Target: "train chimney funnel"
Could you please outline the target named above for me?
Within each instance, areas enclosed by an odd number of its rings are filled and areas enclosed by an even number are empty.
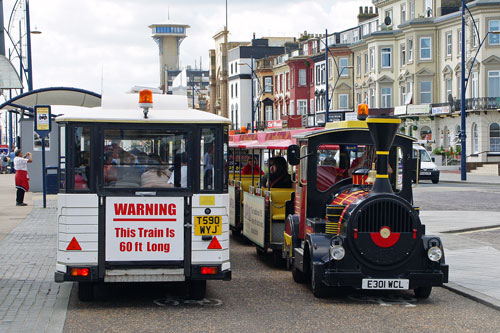
[[[372,188],[372,194],[385,193],[393,193],[389,179],[388,170],[389,151],[401,122],[400,118],[389,116],[369,116],[366,121],[375,146],[377,158],[376,165],[377,174],[375,182]]]

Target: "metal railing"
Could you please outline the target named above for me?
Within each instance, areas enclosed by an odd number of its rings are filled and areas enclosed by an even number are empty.
[[[500,97],[482,97],[478,98],[466,98],[466,111],[495,110],[500,109]],[[455,99],[452,106],[453,111],[459,111],[461,107],[461,99]],[[434,107],[438,107],[447,106],[451,105],[448,103],[436,103],[431,105]]]

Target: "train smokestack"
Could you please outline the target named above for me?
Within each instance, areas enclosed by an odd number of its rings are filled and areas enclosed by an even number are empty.
[[[375,146],[377,155],[376,168],[377,173],[375,182],[372,188],[372,194],[383,193],[393,193],[389,179],[388,170],[389,151],[401,122],[400,118],[389,116],[369,116],[366,121]]]

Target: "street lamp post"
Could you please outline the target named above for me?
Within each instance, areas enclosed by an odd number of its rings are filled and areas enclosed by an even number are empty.
[[[466,90],[468,86],[468,82],[476,59],[482,46],[486,40],[489,34],[499,34],[500,31],[487,31],[483,39],[481,39],[477,49],[470,65],[469,71],[467,76],[465,75],[466,65],[465,31],[466,26],[465,17],[465,11],[467,10],[474,25],[473,34],[477,34],[477,38],[480,39],[478,27],[470,10],[464,0],[462,0],[462,27],[461,36],[462,40],[461,51],[462,54],[461,59],[461,130],[460,134],[461,144],[461,180],[465,182],[467,178],[466,149]]]
[[[326,79],[325,81],[326,99],[325,97],[326,115],[325,124],[328,122],[329,118],[330,101],[329,92],[328,68],[329,67],[328,54],[330,54],[336,67],[338,75],[334,84],[332,88],[332,95],[334,92],[337,84],[340,79],[342,74],[345,69],[354,68],[354,66],[346,66],[339,69],[338,65],[333,54],[330,51],[328,45],[328,31],[326,28],[325,33],[325,39],[324,43],[321,39],[319,40],[325,44],[325,75]],[[354,90],[353,92],[354,95]],[[353,107],[354,109],[354,104]],[[353,88],[354,89],[354,85]]]
[[[251,72],[251,129],[252,133],[253,133],[255,129],[254,124],[255,117],[254,96],[254,75],[257,79],[257,81],[260,89],[262,92],[262,88],[260,86],[260,82],[254,70],[253,64],[254,60],[253,56],[251,56],[251,63],[250,65],[246,63],[238,63],[239,66],[247,66],[250,68]]]
[[[462,0],[462,27],[461,36],[462,40],[461,51],[462,54],[461,59],[461,106],[461,131],[460,135],[461,141],[461,180],[465,181],[467,177],[466,174],[466,121],[465,98],[465,84],[466,80],[465,73],[465,46],[466,42],[465,37],[465,6],[466,8],[465,0]]]

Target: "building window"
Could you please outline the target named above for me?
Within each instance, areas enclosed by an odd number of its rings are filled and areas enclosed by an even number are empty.
[[[430,127],[428,126],[423,126],[420,130],[420,139],[423,140],[432,140],[432,131]]]
[[[369,100],[369,93],[370,92],[366,91],[364,93],[364,98],[363,103],[367,104],[368,106]]]
[[[366,53],[364,54],[365,64],[365,73],[368,73],[369,71],[369,62],[368,53]]]
[[[303,115],[307,114],[307,107],[308,101],[306,100],[297,100],[297,115]]]
[[[478,129],[477,124],[474,123],[472,126],[472,151],[474,154],[478,154],[479,152],[478,137],[479,137],[478,133]]]
[[[413,60],[413,41],[414,40],[410,39],[408,41],[408,62],[412,62]]]
[[[446,56],[451,57],[452,55],[452,35],[451,33],[447,33],[446,36]]]
[[[421,37],[420,40],[420,60],[431,60],[432,55],[431,48],[431,41],[432,41],[431,37]]]
[[[329,78],[332,78],[333,76],[333,61],[330,57],[329,60],[329,65],[328,69],[329,73]]]
[[[320,76],[321,74],[321,84],[325,84],[325,64],[322,64],[321,67]]]
[[[458,49],[457,54],[460,55],[461,55],[462,43],[462,31],[460,30],[458,30]]]
[[[389,17],[389,18],[391,22],[388,26],[392,26],[393,22],[392,24],[393,17],[392,13],[392,9],[388,9],[390,10],[386,10],[385,13],[385,17]]]
[[[349,72],[347,66],[349,65],[348,58],[340,58],[339,61],[339,71],[340,76],[345,77],[349,76]]]
[[[357,66],[356,71],[358,76],[360,76],[361,72],[361,57],[359,54],[357,57]]]
[[[477,30],[476,29],[474,25],[472,24],[471,30],[472,36],[472,47],[476,47],[478,46],[478,42],[479,36],[478,38],[479,32],[480,27],[479,20],[476,20]]]
[[[488,71],[488,97],[496,97],[496,98],[500,97],[500,71]]]
[[[273,120],[273,106],[271,105],[266,105],[265,108],[265,113],[266,121],[269,120]]]
[[[321,71],[320,65],[316,65],[316,85],[319,85],[320,83],[320,69]]]
[[[285,74],[286,78],[286,91],[289,91],[290,81],[290,73],[288,72]]]
[[[370,90],[370,103],[369,107],[370,107],[374,108],[375,106],[375,90],[376,89],[372,88]]]
[[[477,98],[479,97],[478,78],[478,72],[473,72],[472,75],[472,98]]]
[[[407,93],[406,95],[406,85],[405,87],[404,85],[400,87],[401,92],[401,96],[400,105],[405,105],[406,97]]]
[[[235,96],[237,99],[238,95],[238,83],[235,83]]]
[[[407,18],[406,20],[406,4],[404,3],[402,4],[401,5],[401,23],[402,23],[406,22]]]
[[[424,3],[424,16],[427,17],[432,17],[433,15],[433,0],[425,0]]]
[[[374,48],[372,48],[369,50],[370,56],[370,69],[373,71],[375,67],[375,52]]]
[[[430,81],[423,81],[421,82],[420,83],[420,104],[428,104],[432,103],[432,82]]]
[[[410,1],[409,5],[410,9],[410,20],[414,19],[415,17],[415,1]]]
[[[403,44],[400,46],[401,50],[401,66],[404,66],[406,63],[406,48],[404,44]]]
[[[390,68],[392,63],[391,48],[382,48],[381,51],[381,67],[384,68]]]
[[[448,101],[449,96],[452,94],[452,79],[450,78],[451,79],[446,79],[446,92],[445,101]]]
[[[381,88],[381,108],[388,108],[392,107],[392,102],[391,104],[392,99],[391,97],[392,93],[392,89],[390,88]]]
[[[264,92],[267,93],[272,93],[273,90],[272,77],[270,76],[266,77],[264,77]]]
[[[358,105],[361,104],[362,100],[361,102],[361,93],[357,92],[359,93],[356,93],[356,100]]]
[[[348,109],[349,105],[348,106],[349,95],[347,94],[339,94],[339,109]]]
[[[290,103],[289,109],[289,113],[290,115],[294,115],[295,113],[295,105],[294,100],[291,100]]]
[[[231,105],[231,115],[232,127],[233,129],[237,128],[237,124],[235,122],[234,106],[235,105]]]
[[[306,84],[306,69],[299,69],[299,76],[298,85],[301,86],[307,85]]]
[[[231,76],[233,73],[233,63],[231,63],[230,68]]]
[[[310,99],[310,110],[312,114],[315,112],[314,103],[314,99]]]
[[[500,125],[497,123],[492,123],[490,126],[490,151],[493,152],[500,152]]]
[[[496,31],[500,31],[500,20],[490,20],[488,23],[488,31],[491,32]],[[489,42],[488,40],[489,45],[500,45],[500,35],[498,34],[489,34]]]

